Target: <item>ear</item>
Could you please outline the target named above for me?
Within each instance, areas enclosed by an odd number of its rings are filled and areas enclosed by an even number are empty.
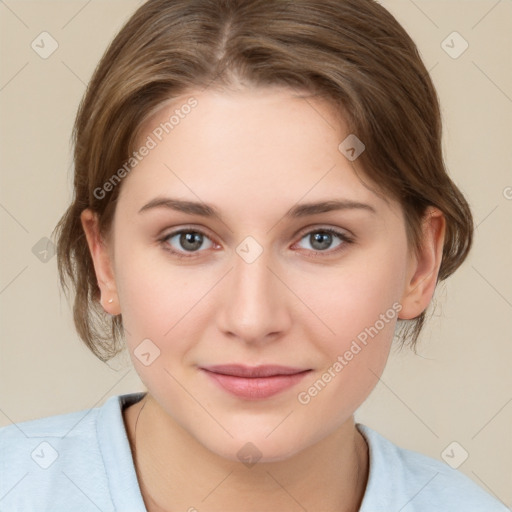
[[[417,254],[411,251],[405,285],[401,301],[402,308],[398,318],[403,319],[413,319],[420,315],[428,306],[434,293],[440,266],[442,260],[446,223],[443,213],[437,208],[430,206],[425,213],[422,223],[423,234],[421,247]]]
[[[86,236],[89,249],[93,262],[96,276],[101,293],[100,303],[106,312],[111,315],[116,315],[121,314],[111,259],[108,246],[100,234],[97,213],[89,209],[82,210],[80,218]],[[112,299],[112,303],[108,301]]]

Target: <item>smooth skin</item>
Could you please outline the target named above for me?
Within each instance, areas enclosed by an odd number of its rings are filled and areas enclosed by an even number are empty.
[[[412,319],[426,309],[433,295],[442,255],[446,219],[434,206],[425,217],[423,245],[417,257],[407,246],[404,218],[399,204],[375,194],[356,176],[357,160],[351,163],[337,148],[350,132],[328,103],[318,98],[299,97],[294,90],[276,87],[192,91],[167,104],[144,124],[139,145],[192,96],[199,102],[132,170],[122,183],[111,232],[104,239],[99,235],[95,214],[87,208],[81,216],[101,292],[101,304],[110,315],[122,314],[127,344],[135,369],[148,390],[147,398],[123,411],[143,498],[149,512],[197,510],[201,512],[321,511],[354,512],[360,508],[369,472],[368,446],[355,426],[353,414],[371,393],[384,369],[390,351],[397,317],[387,322],[359,353],[307,404],[300,403],[297,395],[312,386],[350,347],[354,339],[396,303],[401,305],[398,319]],[[247,365],[278,364],[313,370],[297,385],[268,399],[246,400],[229,394],[214,383],[199,367],[230,362]],[[366,208],[335,210],[291,219],[284,215],[298,204],[323,201],[342,198],[371,205],[376,213]],[[138,211],[156,196],[206,203],[219,211],[220,219],[161,207]],[[146,367],[133,352],[148,337],[161,354]],[[237,247],[250,235],[263,251],[251,264],[237,253]],[[241,463],[237,453],[248,441],[258,448],[262,458],[251,468]],[[353,238],[351,244],[336,235],[316,241],[326,227]],[[174,232],[188,228],[195,246]],[[185,255],[180,259],[165,248]],[[193,238],[195,228],[205,233]]]

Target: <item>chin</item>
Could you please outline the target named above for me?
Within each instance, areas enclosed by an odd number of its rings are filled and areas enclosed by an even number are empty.
[[[274,446],[274,444],[269,444],[267,440],[255,441],[240,440],[232,442],[229,446],[223,447],[212,447],[214,452],[218,455],[228,460],[236,462],[241,462],[249,467],[257,463],[267,463],[283,461],[288,459],[300,451],[300,447],[296,446]]]
[[[264,463],[277,462],[287,460],[314,443],[313,439],[309,444],[304,438],[294,437],[293,434],[284,430],[279,434],[275,432],[268,436],[269,429],[267,427],[264,433],[260,431],[253,431],[247,430],[240,432],[231,431],[233,438],[226,439],[226,436],[214,439],[210,437],[203,439],[197,437],[198,441],[211,452],[225,459],[236,462],[241,462],[245,464],[249,467],[256,463]]]

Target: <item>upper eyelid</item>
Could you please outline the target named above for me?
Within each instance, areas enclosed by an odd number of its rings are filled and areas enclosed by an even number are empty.
[[[307,226],[296,231],[293,236],[305,235],[311,232],[326,230],[331,230],[340,232],[340,234],[347,234],[347,236],[355,236],[348,229],[339,227],[335,227],[327,225],[313,225],[311,226]],[[186,226],[176,228],[161,236],[164,238],[184,232],[198,232],[206,236],[210,237],[208,230],[201,227],[190,226]]]
[[[162,234],[159,238],[161,240],[166,240],[184,232],[194,232],[199,233],[208,238],[213,242],[216,243],[215,238],[209,235],[203,228],[189,227],[186,226],[171,230],[167,233]]]
[[[304,236],[312,232],[323,231],[329,231],[339,233],[339,235],[346,236],[353,239],[354,235],[350,231],[345,228],[329,226],[324,225],[322,226],[313,225],[301,229],[293,236]]]

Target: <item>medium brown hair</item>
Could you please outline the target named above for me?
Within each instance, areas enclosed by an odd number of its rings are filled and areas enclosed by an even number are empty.
[[[80,337],[96,356],[105,361],[122,351],[123,327],[121,315],[110,317],[99,304],[100,291],[79,215],[88,207],[98,213],[101,233],[108,235],[122,182],[101,199],[95,194],[131,156],[142,124],[165,102],[186,92],[208,87],[227,88],[238,82],[258,86],[284,86],[326,98],[337,112],[343,111],[349,131],[365,143],[365,150],[356,161],[361,170],[386,195],[400,202],[404,213],[409,247],[417,250],[422,236],[421,222],[429,204],[439,208],[446,218],[446,232],[438,281],[446,279],[462,264],[472,245],[473,221],[467,201],[446,173],[441,146],[442,129],[439,104],[435,88],[413,41],[390,13],[374,0],[149,0],[136,11],[114,39],[98,64],[79,107],[73,131],[74,159],[74,196],[71,204],[55,228],[60,283],[67,294],[70,286],[75,292],[73,311],[75,326]],[[401,335],[402,347],[408,339],[414,350],[425,319],[425,311],[415,319],[403,321]]]

